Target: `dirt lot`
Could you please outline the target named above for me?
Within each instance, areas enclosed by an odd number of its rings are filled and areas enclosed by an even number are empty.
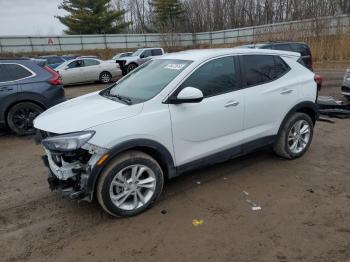
[[[319,122],[316,127],[314,140],[310,150],[303,158],[293,161],[279,159],[267,149],[203,170],[192,172],[168,182],[164,193],[160,200],[152,209],[141,215],[130,219],[115,219],[104,213],[96,203],[78,203],[61,199],[49,190],[46,181],[47,172],[40,160],[43,151],[30,137],[21,138],[6,134],[0,137],[1,154],[0,165],[0,261],[269,261],[283,262],[290,261],[321,261],[328,262],[350,261],[350,141],[349,136],[350,120],[336,120],[335,124]],[[339,95],[339,78],[344,71],[327,70],[329,86],[321,92],[327,95]],[[66,88],[67,96],[71,97],[102,88],[101,84]],[[252,211],[249,199],[263,208],[258,211]],[[192,225],[192,219],[202,219],[204,223],[196,227]]]

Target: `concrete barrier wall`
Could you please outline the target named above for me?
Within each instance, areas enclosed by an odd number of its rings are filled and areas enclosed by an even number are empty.
[[[328,17],[280,23],[251,27],[210,32],[191,33],[167,34],[117,34],[95,35],[70,35],[52,36],[48,35],[44,36],[4,36],[0,37],[0,53],[7,52],[41,52],[72,51],[94,49],[118,48],[123,49],[128,48],[132,48],[164,46],[190,46],[200,44],[220,44],[259,41],[259,38],[266,37],[267,34],[277,38],[282,34],[286,34],[291,38],[299,36],[327,35],[334,34],[341,32],[350,32],[350,16],[346,15],[340,15],[342,16]],[[294,35],[290,35],[292,31]]]

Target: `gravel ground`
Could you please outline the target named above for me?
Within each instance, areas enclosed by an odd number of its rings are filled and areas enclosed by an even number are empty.
[[[329,262],[350,261],[350,161],[349,120],[336,120],[335,124],[320,122],[316,125],[314,140],[309,152],[301,159],[290,161],[280,159],[267,149],[219,165],[189,173],[168,182],[160,200],[152,209],[136,217],[127,219],[115,219],[103,212],[96,203],[79,203],[61,199],[49,190],[46,181],[47,171],[39,159],[44,150],[29,137],[18,137],[8,134],[0,136],[1,153],[0,162],[0,261],[269,261],[283,262],[290,261],[320,261]],[[103,88],[103,86],[93,84],[66,88],[67,97],[72,97]],[[322,90],[321,95],[339,95],[339,87],[328,87]],[[333,82],[339,81],[340,72],[326,71],[331,77],[338,73]],[[191,223],[193,219],[203,220],[203,224],[195,226]],[[259,206],[262,210],[252,211],[252,202]]]

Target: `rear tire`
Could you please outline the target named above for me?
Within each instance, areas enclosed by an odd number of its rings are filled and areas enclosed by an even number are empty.
[[[112,78],[112,75],[108,72],[102,72],[100,75],[99,79],[101,83],[106,84],[110,83]]]
[[[309,147],[312,141],[313,135],[313,128],[314,124],[310,117],[304,113],[295,113],[285,122],[279,134],[278,140],[276,142],[274,146],[274,150],[277,155],[283,158],[288,159],[293,159],[298,158],[305,154]]]
[[[16,104],[10,108],[7,114],[7,123],[10,129],[18,135],[22,136],[26,135],[30,135],[35,133],[35,129],[33,125],[33,121],[38,115],[44,111],[41,107],[36,104],[29,102],[22,102],[17,104]]]
[[[104,210],[113,216],[120,217],[128,217],[137,215],[143,212],[154,204],[154,203],[159,197],[162,191],[164,182],[164,176],[161,168],[157,162],[151,156],[139,151],[128,151],[116,157],[104,170],[98,180],[96,191],[97,198],[99,203]]]

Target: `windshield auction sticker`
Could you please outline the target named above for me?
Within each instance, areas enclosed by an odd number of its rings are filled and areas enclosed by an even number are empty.
[[[169,64],[165,66],[165,69],[180,70],[186,65],[184,64]]]

